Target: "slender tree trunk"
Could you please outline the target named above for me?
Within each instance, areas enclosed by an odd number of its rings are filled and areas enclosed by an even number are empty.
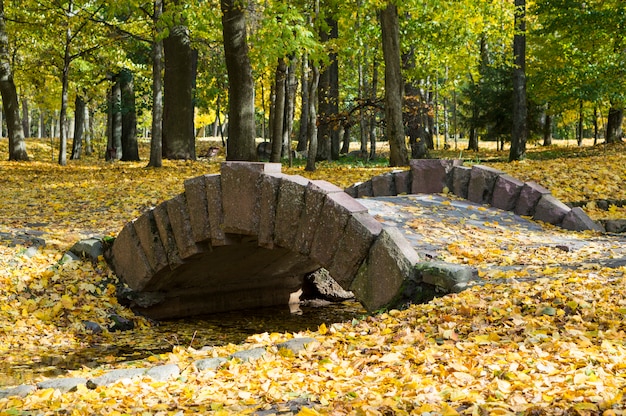
[[[316,106],[318,101],[318,85],[320,76],[318,68],[316,64],[311,64],[311,71],[309,83],[309,98],[310,102],[308,115],[309,119],[308,122],[309,126],[308,130],[309,136],[308,140],[309,144],[307,163],[305,169],[307,171],[316,171],[316,158],[318,151],[317,147],[318,145],[317,117],[317,110]]]
[[[127,69],[123,69],[120,74],[121,104],[121,114],[122,134],[121,138],[122,152],[121,160],[126,161],[140,161],[137,138],[137,122],[133,76],[132,72]]]
[[[121,88],[119,80],[119,76],[114,76],[114,82],[110,88],[107,119],[107,149],[105,157],[105,160],[109,161],[120,160],[122,156],[122,125],[121,102]]]
[[[348,154],[350,151],[350,136],[351,124],[347,123],[345,123],[343,127],[342,142],[342,147],[340,153],[343,154]]]
[[[90,156],[93,152],[92,142],[93,132],[94,134],[93,118],[91,117],[89,108],[86,104],[84,111],[84,130],[85,154]]]
[[[288,68],[286,83],[285,116],[284,114],[283,145],[283,154],[287,154],[289,159],[289,166],[292,167],[292,161],[291,142],[292,138],[296,99],[297,84],[296,73],[296,60],[291,56]]]
[[[543,146],[548,146],[552,145],[552,117],[550,114],[546,113],[544,117],[543,132]]]
[[[597,143],[599,136],[598,116],[597,104],[595,102],[594,105],[594,116],[593,120],[594,132],[594,146],[598,144]]]
[[[152,44],[152,84],[153,102],[152,115],[150,155],[148,167],[162,167],[162,131],[163,109],[163,81],[162,77],[163,63],[163,44],[160,38],[160,33],[159,24],[163,10],[163,0],[155,0],[154,3],[153,23],[156,30],[155,38]]]
[[[615,143],[620,142],[623,138],[623,132],[622,127],[624,116],[624,111],[623,107],[618,107],[613,104],[609,110],[607,121],[606,132],[606,143]]]
[[[370,117],[369,124],[369,132],[370,146],[369,159],[371,160],[376,158],[376,148],[377,136],[376,132],[377,122],[377,112],[373,111]],[[372,72],[372,76],[371,95],[373,100],[376,100],[376,97],[378,85],[378,69],[379,63],[375,56],[373,58]]]
[[[9,49],[9,44],[4,15],[4,5],[2,0],[0,0],[0,92],[6,118],[7,129],[7,133],[9,140],[9,160],[21,161],[25,161],[29,160],[26,150],[24,131],[19,114],[19,105],[18,98],[10,64]],[[0,125],[0,134],[1,132],[1,123]]]
[[[70,52],[71,33],[69,29],[66,30],[66,40],[64,56],[64,64],[62,74],[62,84],[61,107],[59,119],[60,137],[60,144],[58,160],[58,165],[65,166],[67,163],[67,136],[66,123],[68,103],[69,77],[70,61],[71,63]]]
[[[302,71],[301,76],[301,108],[298,138],[298,142],[296,150],[299,152],[303,152],[307,150],[308,128],[308,118],[309,116],[308,111],[309,103],[308,60],[308,55],[304,52],[301,64]]]
[[[81,158],[82,149],[83,135],[85,123],[85,112],[86,104],[83,98],[80,94],[77,94],[75,100],[75,108],[74,131],[72,146],[72,152],[70,158],[72,160],[77,160]]]
[[[28,100],[26,97],[22,97],[21,101],[22,111],[22,121],[24,133],[25,138],[31,137],[30,124],[30,120]]]
[[[526,39],[525,35],[526,27],[526,0],[515,0],[515,27],[514,44],[513,46],[515,67],[513,71],[513,84],[514,90],[513,113],[513,125],[509,161],[520,160],[524,158],[526,153],[526,144],[528,137],[528,124],[527,120],[528,110],[527,105],[525,68],[526,60]]]
[[[284,120],[285,112],[286,90],[287,67],[286,58],[282,57],[278,59],[275,76],[275,96],[274,105],[272,113],[272,125],[273,129],[272,134],[272,144],[271,149],[270,162],[280,162],[283,148],[282,139],[283,141]]]
[[[385,64],[385,102],[386,124],[386,135],[389,142],[390,152],[389,166],[405,166],[409,164],[408,154],[406,146],[403,122],[402,106],[403,96],[403,81],[401,72],[399,39],[398,16],[397,7],[390,1],[380,14],[383,44],[383,52]]]
[[[233,0],[221,0],[225,60],[228,74],[229,86],[229,136],[227,150],[227,160],[243,160],[252,161],[257,159],[255,141],[256,134],[254,112],[254,81],[248,51],[246,28],[245,8],[241,1]]]
[[[328,63],[320,74],[318,90],[318,106],[319,120],[318,133],[318,159],[323,160],[337,159],[339,155],[339,142],[338,131],[333,124],[335,116],[338,114],[338,67],[337,54],[334,52],[330,52]],[[320,34],[321,42],[327,42],[338,37],[338,23],[336,19],[329,17],[326,20],[326,26],[330,31],[323,30]]]
[[[583,123],[584,119],[583,106],[583,102],[584,101],[580,100],[579,107],[579,114],[577,132],[577,144],[579,147],[582,146],[583,142],[583,131],[584,125]]]
[[[163,82],[164,86],[163,133],[163,157],[167,159],[176,159],[195,160],[196,156],[195,147],[194,108],[194,94],[197,64],[197,52],[192,49],[191,45],[189,29],[184,23],[178,22],[170,31],[169,36],[163,40],[165,61]]]

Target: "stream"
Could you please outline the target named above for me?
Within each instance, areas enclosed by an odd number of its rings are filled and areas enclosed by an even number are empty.
[[[198,349],[204,346],[211,346],[242,343],[250,335],[266,332],[296,332],[308,330],[316,330],[321,323],[329,324],[348,321],[367,313],[359,303],[352,301],[333,303],[322,307],[300,306],[302,314],[292,314],[287,306],[227,312],[191,318],[161,322],[157,325],[143,330],[115,333],[115,344],[94,344],[82,349],[69,351],[55,350],[46,355],[32,356],[29,362],[16,363],[0,362],[0,387],[32,383],[42,379],[62,376],[69,370],[75,370],[85,367],[93,368],[106,364],[112,364],[145,359],[151,355],[170,352],[174,346],[191,347]],[[150,331],[142,335],[141,331]]]

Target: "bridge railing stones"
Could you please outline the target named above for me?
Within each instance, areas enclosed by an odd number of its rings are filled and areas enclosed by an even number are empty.
[[[183,193],[157,206],[123,227],[106,256],[113,270],[130,288],[156,301],[135,306],[138,311],[155,319],[161,319],[287,303],[291,293],[300,288],[304,275],[322,267],[346,290],[352,291],[360,302],[370,311],[426,298],[436,291],[445,293],[462,290],[472,278],[471,268],[423,261],[399,229],[378,222],[356,198],[416,193],[452,192],[479,204],[487,204],[573,230],[602,230],[579,208],[570,208],[553,197],[548,190],[533,182],[521,182],[500,171],[481,165],[466,167],[457,160],[412,160],[408,171],[393,171],[343,190],[325,181],[313,180],[281,173],[280,164],[237,162],[224,162],[220,174],[205,175],[185,180]]]
[[[346,189],[346,193],[356,198],[398,195],[404,193],[397,190],[407,188],[398,188],[398,183],[410,183],[411,193],[441,193],[446,191],[475,203],[488,205],[520,215],[525,216],[570,230],[577,231],[590,230],[604,232],[603,226],[590,219],[582,209],[570,207],[558,200],[546,189],[537,183],[520,181],[501,171],[484,165],[462,166],[462,160],[418,159],[410,161],[410,171],[396,171],[375,177],[365,182],[354,185]]]
[[[184,193],[164,202],[123,227],[106,256],[113,270],[133,291],[155,295],[156,304],[136,307],[139,312],[156,319],[288,303],[290,293],[298,289],[304,275],[321,267],[326,268],[344,289],[349,290],[373,243],[382,230],[381,224],[367,214],[367,209],[340,188],[325,181],[312,180],[280,173],[280,164],[233,162],[225,162],[219,175],[206,175],[185,180]],[[364,299],[365,305],[380,306],[375,302]]]

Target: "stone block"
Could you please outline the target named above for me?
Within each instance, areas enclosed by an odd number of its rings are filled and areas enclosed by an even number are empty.
[[[179,252],[167,211],[166,203],[161,203],[154,208],[153,212],[156,225],[164,250],[169,265],[171,269],[175,269],[184,263]]]
[[[166,365],[161,365],[150,368],[145,373],[146,376],[151,377],[155,381],[160,382],[164,382],[171,379],[177,378],[180,374],[180,368],[175,364],[164,364]]]
[[[169,267],[164,247],[156,225],[153,210],[149,210],[134,221],[134,230],[141,244],[144,253],[148,261],[153,272],[158,272]]]
[[[207,208],[210,226],[211,244],[213,246],[222,246],[227,244],[223,226],[223,219],[222,196],[221,179],[220,175],[215,174],[213,175],[204,175],[207,200]]]
[[[529,216],[533,216],[535,212],[535,208],[543,195],[549,195],[550,191],[535,182],[526,182],[521,191],[515,208],[514,213],[518,215]]]
[[[544,222],[556,225],[560,225],[566,215],[571,209],[566,205],[551,195],[545,193],[541,198],[537,204],[533,218],[535,220]]]
[[[274,231],[279,191],[281,181],[288,176],[282,173],[278,174],[265,174],[261,175],[261,179],[259,185],[259,220],[257,236],[259,246],[271,249],[274,247]]]
[[[361,183],[357,186],[357,198],[372,197],[373,195],[373,191],[372,184],[371,180],[368,180],[368,181]]]
[[[319,345],[319,341],[313,338],[307,337],[295,337],[293,338],[281,343],[275,345],[278,350],[286,349],[296,354],[310,346]]]
[[[227,359],[222,357],[212,357],[198,360],[194,362],[194,366],[196,367],[198,371],[214,370],[221,366],[223,363],[227,362]]]
[[[419,260],[419,256],[404,236],[401,231],[394,227],[384,228],[371,247],[367,260],[362,264],[350,289],[368,311],[374,311],[392,305],[397,298],[402,297],[404,287],[407,281],[413,281],[417,280],[415,266]]]
[[[113,244],[111,254],[111,264],[113,269],[117,276],[126,282],[131,289],[136,290],[142,290],[152,277],[152,269],[147,259],[135,230],[133,222],[126,224],[118,235]]]
[[[144,375],[147,369],[141,368],[130,368],[128,369],[120,369],[112,370],[106,373],[101,376],[90,379],[86,382],[86,386],[90,389],[96,389],[97,387],[110,385],[124,379],[131,379],[139,377]]]
[[[423,262],[416,265],[416,270],[421,278],[422,282],[435,286],[446,293],[457,293],[467,288],[468,284],[474,279],[474,269],[468,266],[436,261],[430,262]]]
[[[395,187],[396,195],[410,194],[412,190],[411,185],[411,174],[410,170],[400,170],[398,171],[393,171],[392,174],[394,178]]]
[[[448,175],[452,170],[454,166],[460,165],[462,161],[456,160],[432,159],[414,159],[410,161],[412,189],[411,193],[415,194],[422,193],[428,194],[433,193],[439,193],[443,192],[444,188],[449,187],[451,180]]]
[[[472,168],[463,166],[454,166],[452,170],[452,185],[450,189],[452,193],[462,198],[467,199],[468,195],[468,188],[469,186]]]
[[[205,183],[205,179],[202,175],[184,181],[185,196],[194,240],[196,242],[202,242],[210,240],[211,236],[210,224],[209,220],[207,196]]]
[[[79,385],[85,385],[88,379],[80,377],[74,378],[62,378],[45,380],[37,383],[37,389],[45,389],[52,388],[58,390],[62,393],[75,391]]]
[[[491,205],[494,207],[507,211],[513,211],[516,207],[519,196],[524,185],[522,181],[516,179],[506,174],[498,176],[493,191]]]
[[[309,183],[305,191],[304,200],[304,207],[297,229],[294,249],[298,251],[300,254],[307,255],[310,253],[315,233],[319,225],[322,208],[327,194],[333,193],[342,192],[340,188],[326,181],[316,180]]]
[[[600,224],[594,221],[586,214],[582,208],[578,207],[574,207],[567,213],[563,219],[561,226],[565,229],[576,231],[580,231],[591,230],[601,232],[605,232],[604,227]]]
[[[606,232],[613,233],[622,233],[626,232],[626,219],[617,219],[615,220],[604,220],[603,223],[606,230]]]
[[[258,220],[259,194],[258,183],[262,173],[281,173],[281,165],[277,163],[235,162],[224,162],[221,167],[221,177],[222,203],[224,219],[223,225],[225,233],[229,233],[249,235],[256,235],[258,228]]]
[[[346,192],[346,193],[354,198],[357,198],[358,196],[358,187],[359,183],[351,185],[349,187],[345,188],[344,192]]]
[[[188,259],[194,255],[202,253],[204,250],[203,244],[195,242],[193,230],[191,224],[190,215],[188,211],[186,198],[184,193],[164,202],[167,212],[172,231],[181,259]]]
[[[352,215],[349,219],[335,255],[329,267],[329,272],[335,281],[345,289],[349,290],[360,266],[368,254],[369,250],[375,239],[382,232],[382,225],[373,217],[367,213],[358,212]]]
[[[305,198],[305,192],[310,180],[303,177],[294,175],[284,177],[280,184],[278,198],[274,231],[274,243],[279,246],[291,249],[294,249],[295,240],[301,215],[304,208]]]
[[[375,176],[371,179],[372,185],[372,192],[374,197],[381,196],[392,196],[397,195],[393,174],[389,173],[384,174]]]
[[[490,204],[492,200],[493,191],[498,177],[504,173],[499,170],[487,166],[479,165],[475,165],[471,167],[470,180],[468,187],[468,194],[467,199],[473,202],[481,204]]]
[[[311,247],[310,257],[319,264],[328,269],[337,250],[346,225],[350,216],[356,213],[366,213],[367,209],[355,199],[343,192],[329,193],[326,197],[320,213],[320,220]]]

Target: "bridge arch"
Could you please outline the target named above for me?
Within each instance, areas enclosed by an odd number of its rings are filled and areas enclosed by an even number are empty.
[[[438,286],[446,291],[457,290],[446,283],[445,276],[455,273],[454,281],[462,282],[471,278],[471,270],[463,266],[433,270],[430,262],[420,263],[420,256],[398,228],[381,224],[356,197],[395,195],[406,193],[439,193],[447,189],[472,201],[515,211],[526,209],[531,211],[522,213],[572,229],[588,229],[596,226],[581,210],[571,209],[550,196],[547,191],[535,184],[525,184],[487,167],[462,167],[458,161],[420,160],[411,162],[411,170],[385,174],[344,190],[328,182],[283,174],[279,163],[223,162],[220,174],[205,175],[185,180],[183,193],[160,204],[123,227],[106,256],[114,272],[138,295],[136,309],[155,320],[230,310],[287,304],[290,294],[301,287],[303,275],[323,267],[345,289],[351,291],[369,311],[415,299],[429,286]]]

